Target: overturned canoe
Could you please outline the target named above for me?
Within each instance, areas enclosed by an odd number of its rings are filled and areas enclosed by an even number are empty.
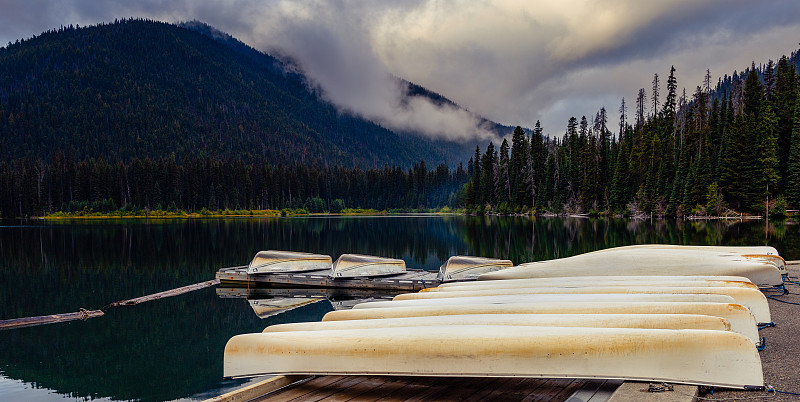
[[[703,303],[707,302],[720,303],[736,303],[732,296],[713,294],[622,294],[618,293],[568,294],[556,294],[550,293],[546,294],[487,295],[483,296],[431,298],[404,300],[378,301],[361,303],[354,306],[353,310],[364,309],[416,307],[454,305],[507,304],[521,304],[543,302],[579,302],[586,303],[609,302],[692,302]]]
[[[705,281],[723,281],[746,282],[753,282],[748,278],[741,276],[675,276],[653,275],[646,276],[634,275],[627,275],[623,276],[615,275],[607,276],[577,276],[510,279],[489,281],[471,282],[458,282],[444,283],[433,289],[465,287],[495,285],[539,283],[544,284],[557,284],[577,282],[608,281],[634,282],[638,283],[642,282],[661,281],[684,281],[688,282]]]
[[[773,264],[742,259],[693,258],[685,253],[654,253],[647,249],[632,249],[630,250],[611,250],[600,253],[590,253],[559,259],[523,264],[512,268],[480,275],[477,280],[491,280],[581,276],[607,276],[628,275],[643,276],[668,274],[679,276],[692,276],[696,275],[709,276],[721,275],[728,276],[745,276],[758,286],[777,286],[783,283],[781,273]]]
[[[618,252],[639,251],[646,250],[657,253],[664,253],[682,254],[694,258],[715,258],[731,260],[739,260],[743,259],[753,261],[760,261],[770,263],[776,266],[782,274],[787,274],[785,260],[780,256],[775,248],[767,246],[745,246],[741,247],[735,246],[684,246],[657,244],[648,244],[646,245],[637,245],[618,247],[594,251],[586,254],[610,252]]]
[[[730,324],[725,318],[704,315],[688,314],[466,314],[458,315],[373,319],[341,321],[305,322],[271,325],[262,332],[280,332],[337,329],[358,329],[445,325],[498,325],[523,326],[580,327],[615,328],[680,329],[730,330]]]
[[[332,264],[332,260],[331,256],[299,252],[271,250],[258,252],[250,263],[247,270],[248,274],[282,273],[289,272],[299,272],[326,269],[330,269]]]
[[[556,288],[595,287],[616,286],[625,287],[733,287],[759,289],[756,285],[749,281],[723,281],[713,280],[691,281],[647,281],[633,280],[629,281],[607,280],[600,279],[596,280],[554,282],[550,281],[542,282],[536,279],[525,280],[487,281],[474,282],[469,286],[424,288],[419,291],[423,293],[457,292],[498,289]]]
[[[600,250],[596,250],[599,252],[615,249],[634,248],[656,248],[678,250],[693,250],[700,251],[723,252],[743,254],[754,254],[779,255],[779,254],[776,248],[769,246],[713,246],[683,245],[661,244],[642,244],[636,245],[623,246]]]
[[[513,332],[505,325],[479,326],[441,326],[261,333],[238,335],[228,341],[224,354],[224,377],[234,377],[273,373],[289,374],[466,376],[471,377],[480,376],[564,378],[606,378],[632,380],[674,382],[732,388],[763,386],[763,377],[759,355],[754,346],[746,337],[729,331],[595,328],[514,327]]]
[[[632,295],[661,295],[667,297],[673,297],[677,295],[723,295],[732,297],[737,303],[749,308],[758,323],[772,323],[771,316],[767,300],[763,293],[757,289],[752,289],[736,287],[697,287],[623,286],[584,286],[586,287],[563,288],[552,287],[542,288],[484,289],[471,291],[453,292],[437,292],[409,293],[397,295],[393,300],[395,302],[420,300],[447,300],[452,299],[456,301],[465,300],[478,302],[482,300],[503,300],[503,296],[508,296],[512,300],[516,299],[523,300],[528,297],[549,295],[563,297],[571,295],[583,295],[590,294],[598,300],[605,300],[594,295],[603,294]],[[364,304],[383,306],[391,302],[373,302]],[[653,301],[671,301],[653,299]],[[688,301],[677,299],[673,301]]]
[[[509,260],[497,259],[469,256],[451,256],[445,263],[441,265],[437,277],[440,282],[444,282],[462,280],[476,279],[480,274],[499,270],[509,268],[513,266],[513,262]]]
[[[259,318],[267,318],[286,311],[324,300],[324,298],[310,298],[288,297],[286,298],[278,298],[252,299],[248,300],[251,307]]]
[[[334,262],[329,276],[334,279],[343,278],[366,277],[391,275],[405,273],[406,269],[405,262],[401,259],[397,259],[356,254],[343,254]]]
[[[727,319],[731,326],[731,331],[745,335],[755,343],[759,343],[757,324],[750,310],[743,306],[733,303],[683,302],[597,302],[591,303],[570,301],[540,302],[501,304],[430,305],[419,307],[368,308],[327,312],[322,321],[358,320],[367,319],[474,314],[695,314],[715,316]]]

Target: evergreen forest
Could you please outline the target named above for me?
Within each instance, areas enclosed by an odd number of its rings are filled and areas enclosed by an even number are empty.
[[[632,106],[623,99],[618,110],[620,125],[616,136],[607,125],[608,114],[604,107],[591,118],[570,118],[563,137],[545,136],[538,122],[529,135],[518,126],[509,143],[505,138],[498,148],[491,142],[483,151],[478,147],[468,164],[469,181],[464,192],[466,210],[477,212],[517,213],[531,210],[556,213],[679,216],[738,216],[742,213],[764,214],[769,205],[771,215],[782,215],[790,208],[800,209],[800,98],[798,72],[798,52],[757,68],[754,64],[743,72],[721,78],[714,86],[708,70],[704,82],[691,93],[679,93],[675,67],[669,71],[663,100],[661,78],[654,74],[649,101],[645,88],[640,89]]]
[[[563,135],[548,135],[538,122],[533,128],[516,127],[512,135],[484,145],[447,143],[407,133],[397,133],[355,116],[341,113],[308,88],[302,75],[281,62],[201,23],[175,25],[143,20],[128,20],[88,27],[64,27],[0,48],[0,218],[121,211],[154,211],[291,210],[338,213],[353,209],[384,211],[421,211],[445,208],[481,214],[537,213],[645,216],[735,216],[767,213],[782,215],[800,208],[800,55],[796,53],[713,80],[709,71],[694,91],[680,90],[674,66],[664,81],[657,73],[648,89],[641,88],[631,102],[622,99],[618,109],[619,127],[609,127],[605,106],[592,117],[570,118]],[[425,96],[439,104],[450,100],[408,82],[409,96]],[[484,120],[501,134],[506,127]]]

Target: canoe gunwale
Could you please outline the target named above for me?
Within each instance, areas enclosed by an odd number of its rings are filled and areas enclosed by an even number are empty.
[[[575,379],[596,379],[629,381],[675,383],[711,387],[750,390],[764,390],[766,385],[749,385],[727,384],[698,381],[678,381],[665,377],[661,378],[609,376],[592,376],[588,375],[574,376],[569,376],[553,374],[527,374],[523,375],[517,374],[442,374],[438,375],[432,374],[409,372],[375,372],[323,371],[308,371],[285,371],[263,372],[245,375],[233,376],[223,376],[223,379],[241,379],[267,375],[281,375],[320,376],[360,376],[365,375],[376,376],[407,377],[441,377],[446,378],[450,377],[467,378],[530,378]]]

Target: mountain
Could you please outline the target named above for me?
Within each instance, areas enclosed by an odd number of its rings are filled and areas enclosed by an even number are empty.
[[[179,25],[136,19],[80,28],[64,27],[0,48],[0,162],[27,157],[47,160],[54,152],[67,152],[77,159],[102,158],[109,160],[154,159],[174,155],[178,161],[188,158],[213,158],[275,164],[311,164],[374,167],[386,164],[408,167],[422,159],[432,166],[441,163],[456,164],[469,158],[476,144],[435,140],[411,133],[397,133],[362,118],[342,113],[308,89],[303,76],[286,67],[281,60],[258,51],[227,35],[199,22]],[[451,101],[412,84],[410,93],[444,102]],[[493,122],[483,121],[501,133],[508,129]]]

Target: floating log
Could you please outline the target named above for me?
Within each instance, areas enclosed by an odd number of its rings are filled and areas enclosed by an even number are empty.
[[[114,307],[134,305],[163,298],[175,296],[182,294],[216,285],[220,283],[220,279],[215,279],[213,280],[207,281],[170,290],[132,299],[119,301],[109,304],[108,307]]]
[[[99,310],[87,310],[83,309],[78,312],[33,317],[29,317],[5,320],[0,320],[0,329],[15,329],[40,325],[46,324],[66,322],[78,320],[85,320],[89,318],[98,317],[104,315],[103,311]]]

